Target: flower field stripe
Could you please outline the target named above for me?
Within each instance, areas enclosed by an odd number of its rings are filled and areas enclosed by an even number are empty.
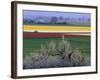
[[[67,31],[65,32],[69,31],[68,32],[70,31],[71,32],[75,31],[79,31],[82,32],[80,31],[85,32],[83,31],[88,32],[91,30],[91,27],[87,26],[83,27],[84,26],[39,26],[35,25],[37,26],[33,25],[35,26],[31,25],[24,25],[23,27],[23,31],[36,31],[34,30],[39,31],[37,30],[42,31]]]
[[[62,37],[62,35],[66,37],[69,36],[73,37],[84,36],[90,36],[90,34],[80,34],[82,33],[77,34],[67,33],[40,33],[28,32],[23,32],[23,37],[26,38],[38,37],[42,38],[40,37]]]

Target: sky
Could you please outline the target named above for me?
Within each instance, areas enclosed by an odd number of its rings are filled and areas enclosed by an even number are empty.
[[[83,18],[84,16],[84,19],[87,19],[85,20],[90,19],[91,16],[90,13],[82,13],[68,12],[60,12],[46,11],[41,11],[27,10],[23,10],[23,13],[24,19],[31,18],[34,16],[37,17],[35,16],[40,16],[53,17],[53,16],[60,17],[61,16],[65,18],[75,18],[73,19]]]

